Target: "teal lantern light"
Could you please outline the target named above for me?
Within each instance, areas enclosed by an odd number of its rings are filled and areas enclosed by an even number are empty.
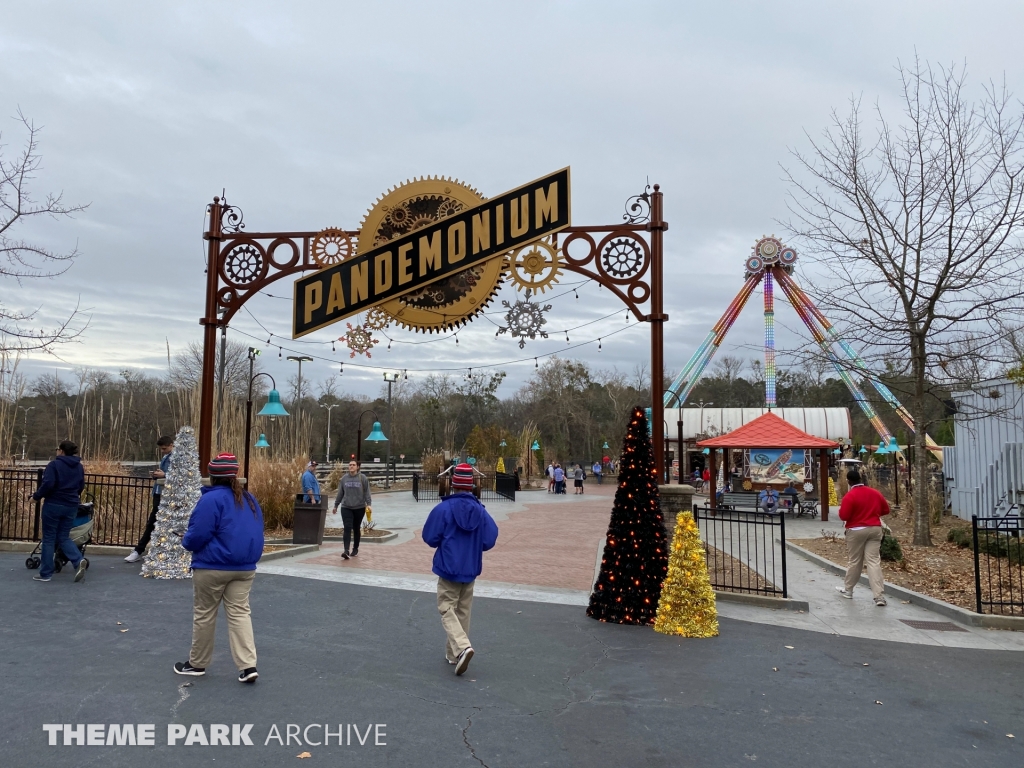
[[[881,455],[888,454],[890,451],[886,445],[884,441],[880,441],[879,445],[875,453]]]
[[[365,439],[365,441],[374,442],[382,442],[388,439],[381,430],[381,425],[379,421],[374,421],[372,427],[371,432]]]
[[[899,453],[900,449],[898,445],[896,437],[890,437],[888,448],[888,453]]]
[[[607,441],[608,440],[605,440],[602,447],[604,451],[605,450],[610,450],[610,447]]]
[[[858,454],[862,455],[867,453],[868,451],[865,445],[862,445],[858,452]]]
[[[271,389],[269,393],[267,402],[257,415],[274,417],[281,416],[289,416],[289,414],[285,409],[281,401],[279,392],[275,389]]]
[[[702,452],[703,455],[709,455],[710,453],[710,449],[708,448],[704,448]]]
[[[508,446],[507,445],[506,440],[502,439],[499,445],[500,448],[504,448]]]
[[[270,446],[269,442],[268,442],[264,433],[261,433],[258,438],[258,439],[253,447],[260,448],[269,448]]]

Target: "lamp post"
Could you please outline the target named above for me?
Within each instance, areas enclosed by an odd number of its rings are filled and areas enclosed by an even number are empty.
[[[540,450],[540,446],[538,441],[534,440],[531,446],[527,456],[528,460],[527,473],[527,480],[528,482],[530,477],[531,471],[531,464],[532,456],[534,451]]]
[[[385,372],[383,375],[384,379],[388,386],[388,412],[389,432],[393,432],[392,386],[397,381],[399,377],[398,373],[389,374]],[[385,488],[389,488],[390,484],[390,456],[390,440],[386,448],[385,481]]]
[[[254,381],[261,376],[266,376],[271,380],[272,388],[268,395],[268,401],[257,415],[275,417],[289,415],[281,403],[275,380],[269,373],[261,372],[253,375],[254,361],[261,351],[251,346],[248,351],[249,365],[249,374],[244,441],[244,476],[248,486],[252,407],[252,391]],[[262,443],[266,444],[266,437],[261,434]],[[267,445],[262,445],[258,447],[270,447]]]
[[[679,467],[678,472],[678,484],[684,484],[683,473],[683,431],[682,408],[682,403],[677,392],[670,392],[675,397],[677,412],[677,459]]]
[[[331,412],[334,407],[338,407],[339,403],[334,403],[332,404],[320,404],[320,408],[326,408],[328,412],[327,434],[326,439],[326,452],[325,463],[330,464],[331,434]]]
[[[362,431],[361,425],[363,416],[368,412],[375,418],[370,433],[365,440],[372,442],[379,442],[388,440],[381,430],[381,426],[378,418],[375,412],[370,409],[366,409],[359,416],[357,423],[356,463],[361,463],[361,453]]]
[[[21,460],[25,461],[26,457],[27,437],[27,424],[28,412],[35,409],[35,406],[25,408],[27,407],[18,406],[18,410],[24,411],[24,423],[22,439],[22,451]]]
[[[300,356],[288,356],[286,360],[298,362],[298,370],[295,405],[297,418],[295,424],[295,447],[298,447],[299,430],[301,422],[302,379],[302,362],[314,362],[312,357],[298,355]]]

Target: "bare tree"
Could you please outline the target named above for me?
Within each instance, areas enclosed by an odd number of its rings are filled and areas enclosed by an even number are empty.
[[[713,364],[713,368],[717,371],[719,376],[729,383],[735,380],[742,373],[745,363],[741,358],[733,356],[724,356],[717,359]]]
[[[228,340],[226,347],[224,374],[225,391],[232,397],[244,399],[247,395],[249,378],[248,344]],[[190,342],[185,350],[175,355],[169,373],[169,378],[172,384],[181,389],[190,390],[197,387],[201,378],[203,353],[202,345],[198,342]],[[254,394],[263,394],[266,388],[265,377],[260,377],[254,384]],[[220,388],[220,364],[215,369],[215,387]],[[254,372],[261,372],[261,362],[258,356],[254,364]]]
[[[868,133],[863,126],[860,99],[853,99],[846,117],[833,113],[832,124],[807,153],[795,152],[796,170],[786,172],[792,188],[790,229],[825,269],[810,291],[833,318],[842,322],[845,337],[859,339],[868,350],[866,361],[900,360],[900,373],[909,382],[905,394],[914,429],[915,545],[930,545],[926,439],[928,399],[942,397],[950,382],[950,360],[962,355],[964,336],[971,335],[971,355],[996,355],[1004,345],[984,333],[999,317],[1019,313],[1022,299],[1021,238],[1024,216],[1024,115],[1004,86],[988,85],[975,103],[965,93],[965,70],[930,66],[917,60],[909,68],[900,64],[902,119],[893,123],[878,105],[874,110],[876,128]]]
[[[0,143],[0,276],[12,279],[20,285],[23,280],[33,278],[53,278],[67,271],[78,254],[77,248],[63,253],[17,237],[14,232],[18,226],[35,219],[69,217],[85,209],[87,205],[70,205],[63,202],[63,193],[46,193],[42,198],[34,196],[31,185],[42,165],[39,150],[39,128],[19,110],[15,119],[28,133],[22,151],[9,160],[5,158],[6,145]],[[77,305],[58,325],[44,329],[30,327],[39,310],[18,310],[3,302],[0,306],[0,349],[22,352],[50,350],[56,345],[76,340],[84,330]]]

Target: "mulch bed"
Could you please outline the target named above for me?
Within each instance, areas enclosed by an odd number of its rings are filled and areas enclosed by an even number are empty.
[[[724,591],[749,592],[763,592],[777,589],[774,584],[739,560],[716,548],[705,545],[708,553],[708,571],[713,588]]]
[[[953,516],[944,516],[940,522],[931,524],[933,547],[913,546],[913,523],[910,510],[897,510],[884,519],[900,543],[904,556],[903,562],[882,561],[883,576],[887,581],[972,611],[976,609],[973,550],[961,548],[946,539],[950,528],[970,528],[970,524]],[[847,562],[846,546],[844,536],[840,533],[838,538],[793,539],[793,543],[844,567]],[[1005,569],[1009,566],[1004,557],[1000,565]]]

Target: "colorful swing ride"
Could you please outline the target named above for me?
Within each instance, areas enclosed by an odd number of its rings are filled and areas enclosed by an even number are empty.
[[[722,316],[666,391],[664,401],[666,406],[682,407],[716,353],[751,295],[759,285],[763,283],[765,333],[765,404],[768,409],[776,408],[776,370],[774,327],[774,292],[776,283],[780,286],[791,304],[878,434],[883,444],[891,450],[896,446],[896,440],[865,396],[851,372],[855,371],[870,382],[879,394],[894,410],[913,433],[913,422],[909,413],[888,388],[867,366],[861,357],[838,333],[834,327],[798,285],[792,275],[797,258],[797,251],[771,235],[757,241],[745,263],[745,282]],[[926,434],[926,445],[941,458],[941,448]],[[841,361],[840,353],[848,359],[847,364]]]

